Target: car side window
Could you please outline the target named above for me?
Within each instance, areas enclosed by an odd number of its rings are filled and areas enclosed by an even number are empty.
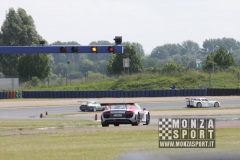
[[[142,110],[140,106],[137,104],[135,104],[136,109],[138,110]]]

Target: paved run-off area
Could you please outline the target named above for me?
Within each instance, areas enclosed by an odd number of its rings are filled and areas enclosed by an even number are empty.
[[[135,102],[139,103],[146,102],[184,102],[186,97],[139,97],[137,98],[88,98],[82,99],[84,98],[64,99],[1,99],[0,102],[0,108],[23,107],[28,107],[47,106],[56,106],[75,105],[79,105],[81,101],[95,100],[99,101],[103,103],[112,103],[123,102],[121,103],[128,102]],[[223,97],[221,96],[218,96],[214,97],[205,97],[211,100],[239,100],[240,96],[227,96]]]

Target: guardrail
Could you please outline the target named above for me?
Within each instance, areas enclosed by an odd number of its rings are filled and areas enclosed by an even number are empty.
[[[170,89],[168,90],[127,90],[105,91],[20,91],[22,92],[16,91],[10,91],[0,92],[0,99],[26,98],[119,98],[126,97],[124,98],[131,97],[168,97],[189,96],[229,96],[240,95],[240,89]]]

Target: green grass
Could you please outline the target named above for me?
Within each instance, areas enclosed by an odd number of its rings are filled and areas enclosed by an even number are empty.
[[[44,126],[60,126],[73,125],[73,129],[79,132],[64,132],[68,129],[61,127],[58,130],[63,132],[53,132],[50,134],[45,133],[35,134],[30,134],[5,135],[0,136],[0,160],[10,160],[14,159],[21,160],[38,160],[42,159],[49,160],[82,159],[92,159],[90,160],[98,159],[102,160],[115,159],[121,155],[134,152],[139,153],[152,153],[165,154],[174,152],[175,153],[187,154],[192,153],[192,154],[197,153],[201,154],[205,152],[217,153],[221,151],[228,152],[237,152],[240,147],[240,138],[239,136],[240,128],[216,129],[216,142],[217,146],[216,149],[158,149],[158,131],[156,125],[156,129],[145,130],[143,129],[138,130],[132,129],[134,127],[127,127],[127,129],[120,129],[125,127],[123,126],[118,127],[112,131],[112,126],[108,128],[100,128],[103,130],[96,130],[91,126],[96,122],[73,120],[72,121],[66,120],[11,120],[0,120],[1,128],[9,127],[14,128],[15,132],[13,133],[21,133],[20,128],[24,128],[24,126],[30,126],[32,130],[27,130],[29,134],[35,129]],[[83,126],[79,128],[74,128],[79,125]],[[85,132],[84,129],[88,129]]]
[[[220,128],[222,129],[218,129],[216,130],[217,136],[216,134],[217,142],[217,147],[220,148],[226,148],[228,150],[234,150],[238,148],[239,150],[240,146],[240,139],[239,135],[240,131],[240,128],[231,128],[233,129],[225,128]]]
[[[48,120],[44,119],[38,120],[34,119],[36,120],[0,120],[0,130],[1,132],[12,131],[31,131],[40,128],[48,127],[50,128],[63,129],[64,127],[71,126],[75,128],[80,128],[88,126],[95,126],[99,125],[99,124],[93,121],[81,120],[82,121],[76,120]]]
[[[27,88],[22,88],[22,90],[150,90],[169,89],[174,83],[178,89],[185,88],[239,88],[240,82],[237,78],[236,73],[226,72],[216,72],[210,76],[210,74],[205,72],[197,72],[189,71],[189,72],[176,75],[170,75],[162,74],[164,75],[154,74],[144,74],[124,75],[116,77],[100,78],[96,78],[94,81],[82,83],[74,83],[70,85],[61,85],[45,87],[44,86],[32,88],[31,89]]]
[[[55,134],[26,135],[4,137],[0,137],[1,141],[0,148],[1,159],[14,159],[16,158],[20,160],[33,159],[48,159],[52,160],[59,159],[109,159],[115,157],[119,154],[130,149],[133,150],[141,150],[145,148],[156,148],[157,144],[156,131],[143,131],[144,135],[140,132],[136,131],[107,131],[100,131],[98,132],[75,133]],[[144,134],[151,135],[146,137]],[[140,141],[138,140],[143,139]]]

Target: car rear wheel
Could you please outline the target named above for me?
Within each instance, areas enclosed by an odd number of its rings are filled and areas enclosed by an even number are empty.
[[[219,103],[217,102],[215,102],[214,105],[214,107],[219,107]]]
[[[196,108],[201,108],[202,106],[202,105],[199,101],[196,106],[198,107]]]
[[[140,122],[140,114],[138,113],[135,117],[136,122],[132,123],[132,126],[138,126]]]
[[[109,127],[109,124],[107,123],[102,122],[102,127]]]
[[[146,121],[145,125],[148,125],[150,122],[150,114],[149,112],[146,116]]]
[[[114,126],[118,126],[120,125],[115,123]]]

